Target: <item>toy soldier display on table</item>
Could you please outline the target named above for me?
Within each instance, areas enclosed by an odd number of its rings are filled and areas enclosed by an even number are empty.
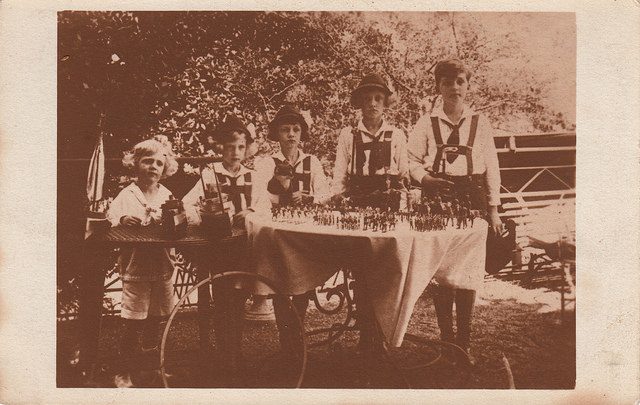
[[[338,136],[332,191],[334,201],[348,198],[353,206],[401,209],[401,201],[406,203],[406,182],[408,178],[408,165],[406,139],[403,131],[392,125],[384,117],[384,113],[390,102],[391,90],[379,74],[369,74],[363,77],[351,94],[350,101],[353,107],[361,110],[361,118],[356,125],[343,128]],[[351,270],[357,275],[354,293],[358,300],[358,318],[361,330],[360,337],[360,344],[363,349],[370,349],[375,342],[375,318],[367,300],[364,279],[356,274],[364,269],[355,268]],[[372,222],[368,224],[368,228],[377,231],[381,226],[378,215]]]
[[[428,195],[440,194],[447,200],[469,201],[468,209],[480,211],[487,218],[492,232],[499,234],[502,225],[497,209],[499,203],[500,177],[497,154],[492,135],[493,131],[487,117],[475,112],[463,103],[468,90],[471,72],[460,60],[452,59],[438,63],[434,71],[437,92],[442,96],[443,104],[429,115],[421,117],[409,136],[408,149],[411,177],[422,185],[424,193]],[[433,298],[442,340],[456,343],[469,353],[472,311],[475,299],[475,290],[441,285],[436,289]],[[452,310],[454,299],[456,304],[457,337],[453,330]]]

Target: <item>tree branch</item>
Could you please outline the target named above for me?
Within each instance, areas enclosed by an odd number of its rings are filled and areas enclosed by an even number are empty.
[[[399,79],[392,73],[390,71],[385,59],[380,55],[363,40],[359,37],[359,41],[371,52],[380,60],[386,73],[394,82],[402,87],[406,90],[412,93],[419,93],[416,89],[410,87],[404,83]]]
[[[460,50],[458,42],[457,34],[456,34],[454,18],[455,15],[452,11],[451,16],[451,27],[452,29],[455,42],[457,54],[460,55]]]
[[[285,92],[292,87],[304,81],[308,78],[308,74],[288,85],[281,90],[275,93],[270,97],[268,99],[269,103],[270,102],[276,97],[281,94]]]
[[[488,105],[481,107],[475,109],[475,111],[481,111],[489,109],[494,107],[499,106],[506,103],[505,101],[501,101],[493,103],[492,103]]]

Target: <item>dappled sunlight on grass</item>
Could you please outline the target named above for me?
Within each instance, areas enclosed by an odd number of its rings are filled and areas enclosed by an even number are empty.
[[[561,300],[559,292],[543,288],[527,289],[511,283],[499,280],[489,279],[484,284],[479,293],[476,305],[482,306],[485,305],[492,305],[497,301],[512,301],[516,303],[537,306],[536,312],[543,313],[555,312],[560,310]]]

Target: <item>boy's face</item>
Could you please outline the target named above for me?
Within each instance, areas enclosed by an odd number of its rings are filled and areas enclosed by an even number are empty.
[[[385,106],[385,95],[383,91],[375,89],[371,89],[363,92],[361,96],[361,106],[363,118],[371,120],[377,120],[381,119],[384,112]]]
[[[233,165],[237,164],[244,160],[246,155],[247,142],[244,134],[236,132],[234,132],[232,141],[228,141],[223,144],[223,151],[222,153],[224,162],[228,164]]]
[[[164,171],[166,158],[164,154],[160,152],[153,153],[155,154],[143,156],[139,161],[137,167],[138,180],[150,183],[157,183],[160,179]]]
[[[301,139],[302,131],[302,126],[298,123],[289,123],[285,124],[280,124],[278,127],[278,137],[281,147],[286,145],[290,147],[296,147],[299,143]]]
[[[469,83],[466,77],[466,73],[462,72],[455,76],[443,77],[440,81],[438,90],[442,96],[444,101],[449,104],[456,104],[463,101],[465,98],[469,87]]]

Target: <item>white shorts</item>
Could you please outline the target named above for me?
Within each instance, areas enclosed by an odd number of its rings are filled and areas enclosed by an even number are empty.
[[[151,281],[123,281],[121,317],[135,320],[146,319],[149,315],[166,317],[170,314],[177,300],[174,295],[173,288],[173,281],[171,278],[167,280]]]

